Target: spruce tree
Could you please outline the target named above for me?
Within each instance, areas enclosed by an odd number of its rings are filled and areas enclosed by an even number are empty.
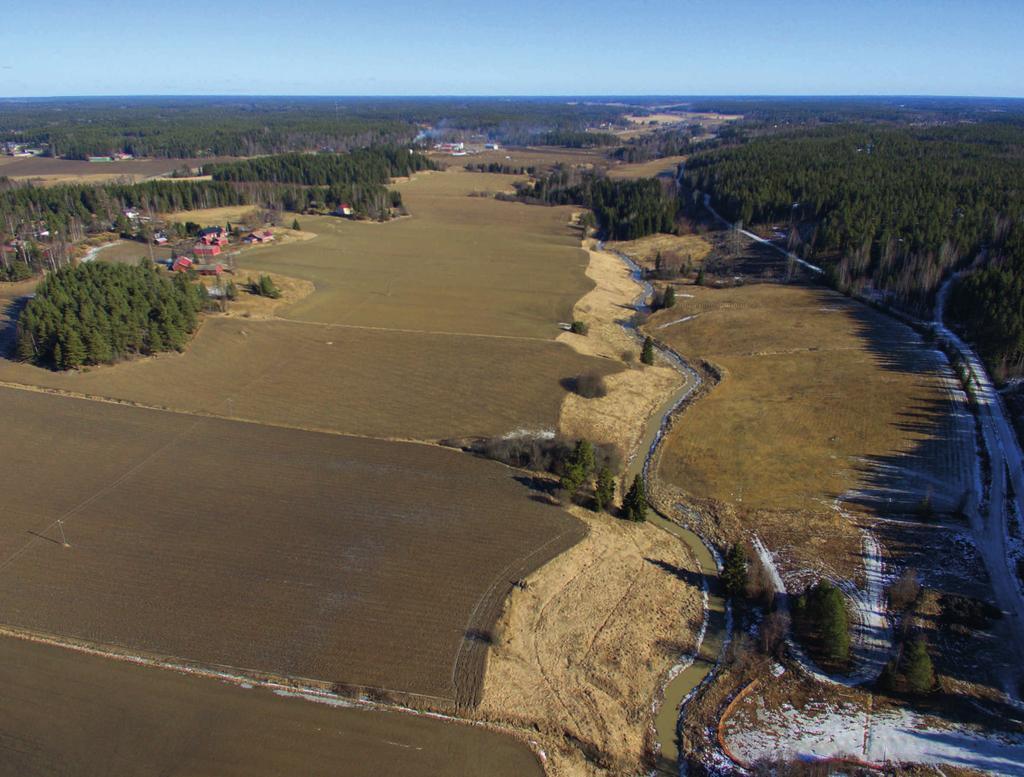
[[[78,332],[75,328],[70,328],[64,335],[64,341],[62,351],[62,360],[58,366],[62,369],[72,369],[80,367],[85,361],[86,357],[86,349]]]
[[[821,636],[823,649],[830,658],[838,662],[846,662],[849,658],[850,641],[848,616],[842,594],[836,587],[827,581],[821,581],[810,592],[808,609]]]
[[[646,336],[644,341],[641,353],[641,362],[647,365],[653,365],[654,361],[654,347],[653,340],[650,336]]]
[[[729,548],[723,565],[722,580],[727,596],[739,596],[745,591],[748,575],[747,560],[746,555],[742,547],[737,542]]]
[[[641,475],[637,473],[623,501],[623,518],[637,522],[642,522],[646,520],[648,505],[646,497],[644,484]]]
[[[905,658],[906,674],[907,681],[911,690],[917,693],[926,693],[934,687],[935,679],[933,665],[923,638],[917,638],[910,644]]]
[[[301,227],[299,222],[297,218],[295,219],[294,219],[292,224],[291,229],[297,231],[301,231]]]
[[[604,465],[598,473],[595,494],[595,498],[597,509],[601,511],[607,510],[614,500],[615,490],[615,479],[609,467]]]
[[[674,307],[676,303],[676,293],[673,286],[667,286],[664,293],[663,302],[663,309],[670,309]]]

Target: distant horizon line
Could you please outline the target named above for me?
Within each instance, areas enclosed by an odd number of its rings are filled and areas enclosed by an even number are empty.
[[[1024,101],[1024,96],[978,95],[923,93],[703,93],[678,94],[668,93],[600,94],[574,93],[473,94],[447,93],[425,94],[398,94],[261,93],[125,93],[92,94],[14,95],[0,96],[0,101],[20,101],[88,99],[211,99],[219,98],[258,99],[302,98],[309,99],[543,99],[590,100],[668,100],[727,99],[766,100],[791,99],[912,99]]]

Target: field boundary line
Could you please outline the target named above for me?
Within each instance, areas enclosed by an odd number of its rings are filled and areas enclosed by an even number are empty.
[[[521,335],[432,330],[426,330],[406,328],[323,322],[307,321],[283,317],[272,317],[263,321],[278,321],[292,324],[328,328],[338,328],[390,333],[471,338],[482,338],[521,341],[560,344],[556,339]],[[559,334],[563,331],[558,329]]]
[[[468,635],[483,604],[489,606],[494,617],[486,622],[491,628],[500,616],[500,609],[504,604],[513,585],[513,581],[507,580],[505,593],[500,598],[492,595],[499,582],[519,569],[525,577],[576,545],[589,534],[589,528],[581,521],[567,512],[573,524],[541,545],[508,564],[492,581],[489,587],[478,599],[466,622],[461,641],[452,666],[452,685],[457,698],[462,696],[457,679],[467,643],[471,642]],[[566,537],[572,535],[579,535],[570,545],[563,547],[561,551],[542,563],[527,569],[526,566],[529,560],[537,555],[554,543],[564,542]],[[481,654],[479,678],[473,684],[473,702],[465,706],[477,706],[482,695],[482,688],[489,650],[485,647]],[[473,650],[478,645],[472,644],[470,653],[466,655],[466,662],[474,659]],[[486,609],[480,614],[486,617]]]
[[[74,391],[73,390],[0,380],[0,389],[5,389],[51,395],[69,399],[116,405],[143,410],[220,421],[319,434],[356,439],[406,444],[411,444],[462,452],[458,449],[435,440],[411,438],[368,435],[319,427],[302,426],[280,422],[272,422],[206,412],[175,408],[144,403],[138,401]]]
[[[242,669],[231,665],[209,664],[171,657],[159,658],[144,651],[120,650],[117,646],[91,642],[0,624],[0,636],[72,651],[100,658],[184,675],[229,683],[241,687],[260,687],[286,698],[296,698],[311,703],[430,718],[499,732],[526,744],[545,772],[547,756],[534,738],[529,727],[483,718],[469,718],[432,709],[421,709],[403,704],[344,696],[322,686],[334,686],[332,682]],[[351,686],[371,691],[378,691],[457,706],[455,699],[369,686]]]
[[[0,635],[74,651],[107,659],[178,672],[183,674],[263,687],[307,693],[350,704],[372,706],[391,709],[403,709],[403,704],[390,705],[368,700],[353,698],[333,692],[330,688],[342,682],[283,674],[213,662],[206,662],[175,656],[162,656],[151,651],[131,649],[114,643],[101,643],[8,625],[0,623]],[[454,705],[456,699],[377,686],[349,684],[352,688],[375,691]]]

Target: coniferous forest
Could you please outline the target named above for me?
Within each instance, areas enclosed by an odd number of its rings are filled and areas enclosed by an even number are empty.
[[[1020,371],[1024,357],[1024,313],[1013,290],[1021,288],[1024,263],[1019,236],[1024,218],[1024,126],[1010,121],[949,126],[911,127],[847,125],[773,135],[695,155],[687,162],[685,199],[691,206],[700,199],[694,192],[709,192],[716,208],[726,218],[749,225],[769,223],[786,231],[790,249],[824,265],[833,283],[842,290],[871,291],[916,314],[929,315],[937,286],[949,272],[975,264],[984,266],[961,283],[949,312],[961,323],[995,369]]]
[[[135,266],[94,262],[73,268],[66,267],[47,274],[19,317],[16,337],[19,357],[33,363],[62,370],[117,361],[132,355],[183,349],[195,327],[205,292],[181,273],[171,280],[146,263]]]
[[[546,175],[538,177],[534,181],[517,185],[517,198],[527,202],[561,205],[566,204],[582,205],[592,210],[602,235],[609,240],[630,240],[659,232],[673,232],[677,207],[676,197],[670,195],[671,188],[656,179],[614,180],[588,170],[560,165]]]

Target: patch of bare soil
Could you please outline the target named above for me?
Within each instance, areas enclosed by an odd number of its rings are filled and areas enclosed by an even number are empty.
[[[684,652],[694,648],[694,624],[701,622],[701,601],[694,559],[682,543],[653,525],[629,523],[573,506],[570,510],[590,528],[587,538],[527,578],[525,588],[512,591],[495,632],[497,641],[490,653],[480,711],[484,717],[534,729],[548,757],[548,773],[557,777],[634,773],[643,753],[650,722],[650,705],[666,672]]]
[[[615,444],[626,458],[635,450],[643,433],[645,422],[666,397],[681,386],[682,379],[678,372],[667,366],[644,366],[639,363],[637,343],[623,330],[621,323],[632,315],[631,303],[641,291],[624,264],[611,253],[589,250],[588,276],[597,285],[578,301],[574,309],[574,318],[588,324],[588,335],[564,333],[557,338],[581,354],[631,363],[635,367],[604,377],[607,395],[588,399],[573,393],[568,394],[563,402],[560,417],[560,433],[571,438],[586,438],[594,442]]]

